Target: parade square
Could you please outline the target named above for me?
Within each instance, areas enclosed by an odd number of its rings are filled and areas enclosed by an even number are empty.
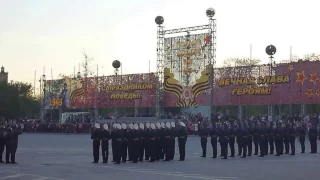
[[[109,153],[109,160],[108,164],[92,164],[92,144],[89,135],[41,134],[24,134],[20,136],[17,158],[18,165],[14,165],[0,164],[0,180],[86,180],[93,179],[97,180],[110,179],[116,180],[125,179],[151,179],[155,180],[166,179],[178,180],[183,179],[228,180],[267,180],[271,179],[275,180],[292,179],[317,179],[316,175],[319,165],[320,154],[308,154],[310,147],[306,142],[306,154],[299,154],[300,150],[299,142],[296,142],[297,156],[284,155],[278,158],[272,155],[261,158],[255,156],[244,159],[237,157],[226,160],[210,158],[212,154],[210,145],[208,142],[208,153],[206,158],[201,158],[200,138],[196,136],[189,136],[186,147],[186,160],[183,162],[177,161],[179,155],[176,148],[175,161],[165,162],[161,161],[152,163],[148,162],[140,162],[136,164],[129,162],[123,163],[116,165],[110,162],[113,154]],[[218,155],[220,152],[220,147],[218,147]],[[108,151],[111,152],[111,146]]]

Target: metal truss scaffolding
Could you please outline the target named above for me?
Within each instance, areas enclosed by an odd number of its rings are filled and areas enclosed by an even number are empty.
[[[202,66],[204,69],[206,65],[212,65],[209,67],[212,67],[210,75],[211,75],[210,91],[211,97],[211,109],[210,113],[212,114],[213,96],[213,88],[215,83],[213,79],[214,79],[214,73],[213,68],[215,64],[216,60],[216,55],[215,57],[216,49],[216,26],[215,19],[211,18],[214,16],[209,17],[208,15],[209,19],[209,23],[206,25],[197,26],[166,30],[161,24],[158,24],[157,33],[157,73],[158,79],[156,109],[157,118],[159,119],[163,110],[162,111],[163,103],[163,90],[164,74],[163,72],[165,67],[170,63],[165,50],[166,48],[165,39],[166,41],[166,35],[179,34],[181,35],[173,35],[176,40],[182,39],[181,33],[187,33],[183,35],[187,39],[191,37],[190,32],[202,31],[206,31],[206,34],[208,34],[210,39],[206,45],[205,55],[203,59],[199,58],[196,60],[202,60]],[[173,50],[170,56],[177,56]],[[199,33],[195,35],[202,36]],[[197,73],[201,73],[201,71],[197,71]],[[172,58],[171,61],[172,63]]]

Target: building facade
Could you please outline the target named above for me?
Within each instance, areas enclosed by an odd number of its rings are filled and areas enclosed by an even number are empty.
[[[8,72],[5,72],[5,70],[3,66],[1,67],[0,76],[0,83],[8,83]]]

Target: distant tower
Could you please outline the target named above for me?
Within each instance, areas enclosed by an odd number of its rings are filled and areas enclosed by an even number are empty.
[[[0,76],[0,83],[6,83],[7,85],[8,81],[8,72],[5,72],[5,70],[3,66],[1,67]]]

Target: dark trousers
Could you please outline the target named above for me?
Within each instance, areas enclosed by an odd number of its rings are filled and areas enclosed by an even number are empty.
[[[150,158],[150,141],[151,140],[147,139],[145,141],[145,160],[149,160]]]
[[[14,140],[15,141],[10,141],[6,143],[6,162],[10,162],[10,159],[12,163],[15,162],[15,155],[17,150],[18,144],[18,142]]]
[[[224,159],[227,159],[228,153],[228,142],[221,142],[221,146],[222,152],[221,152]]]
[[[248,140],[248,138],[247,137],[243,137],[240,142],[241,142],[241,147],[243,154],[243,156],[241,157],[246,157],[247,155]]]
[[[128,140],[123,140],[122,143],[122,162],[126,162],[127,158],[128,150]]]
[[[116,140],[114,139],[112,139],[112,150],[113,160],[111,161],[115,162],[115,157],[116,151],[115,153],[116,144]]]
[[[135,163],[137,163],[139,159],[140,149],[139,144],[140,146],[140,144],[139,140],[133,140],[132,145],[132,161]]]
[[[175,138],[171,138],[170,140],[169,151],[169,159],[172,160],[174,159],[175,149]]]
[[[165,142],[163,147],[164,159],[168,161],[169,160],[171,160],[170,155],[171,151],[170,153],[171,149],[170,150],[171,145],[171,138],[168,138],[164,139],[164,141]]]
[[[265,151],[264,144],[265,146],[265,141],[264,136],[260,136],[259,139],[258,143],[259,141],[260,152],[260,156],[262,156],[262,158],[265,154],[264,149]]]
[[[202,156],[206,157],[207,147],[207,138],[205,137],[201,137],[201,144],[202,152]]]
[[[98,162],[99,160],[99,154],[100,144],[100,140],[93,140],[93,152],[94,162]]]
[[[270,154],[273,154],[274,152],[274,141],[273,136],[269,136],[268,140],[270,149]]]
[[[5,148],[5,142],[4,141],[0,141],[0,162],[2,162],[3,153]]]
[[[275,144],[276,154],[277,156],[282,155],[283,151],[282,145],[283,145],[281,138],[282,137],[275,137]]]
[[[291,155],[295,155],[295,136],[291,137],[290,136],[289,142],[291,150]]]
[[[231,157],[234,157],[235,155],[235,137],[230,137],[229,140],[229,144],[231,155]]]
[[[289,143],[289,139],[287,136],[286,139],[285,137],[283,141],[285,149],[285,154],[289,154],[289,147],[290,149]]]
[[[123,151],[122,146],[122,141],[120,140],[115,140],[114,145],[114,150],[113,152],[114,156],[114,160],[116,163],[120,163],[122,156],[122,149]]]
[[[305,153],[305,137],[300,137],[299,139],[301,147],[301,153]]]
[[[102,140],[101,143],[101,147],[103,162],[106,163],[108,162],[108,158],[109,152],[108,153],[109,147],[109,145],[107,140]]]
[[[265,136],[264,143],[264,155],[268,155],[268,149],[269,151],[268,147],[268,143],[269,141],[268,140],[268,136]]]
[[[185,160],[185,147],[187,139],[185,138],[178,138],[178,144],[179,150],[180,160]]]
[[[248,153],[248,156],[251,156],[252,154],[252,142],[253,144],[252,136],[248,136],[247,147],[248,151],[247,155]]]
[[[213,152],[213,158],[216,158],[217,156],[217,138],[211,138],[211,144]]]
[[[139,155],[139,161],[143,161],[143,159],[145,152],[145,140],[143,139],[141,140],[139,140],[139,148],[140,146]]]
[[[258,137],[256,136],[253,137],[254,147],[254,155],[258,155],[259,145]]]
[[[134,140],[129,140],[128,143],[128,160],[131,161],[132,161],[132,159],[133,147],[132,146],[133,142],[132,141]]]
[[[149,160],[150,162],[154,162],[157,158],[157,154],[156,147],[157,149],[156,142],[158,141],[154,140],[149,140],[149,148],[148,146]]]
[[[311,153],[317,153],[317,140],[315,137],[314,139],[310,139]]]

